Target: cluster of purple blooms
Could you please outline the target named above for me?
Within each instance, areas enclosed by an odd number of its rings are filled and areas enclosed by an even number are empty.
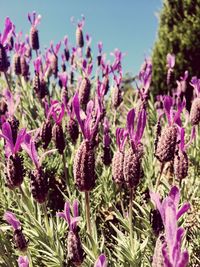
[[[112,64],[107,60],[103,50],[103,42],[98,42],[98,49],[96,79],[92,81],[94,69],[91,46],[91,37],[86,34],[86,47],[84,51],[84,39],[83,30],[85,18],[78,22],[76,33],[76,46],[71,47],[67,35],[62,42],[55,45],[51,42],[50,47],[41,55],[38,31],[37,27],[42,17],[34,12],[27,16],[31,24],[30,34],[23,42],[21,33],[16,33],[15,25],[6,17],[4,32],[0,35],[0,72],[4,73],[8,88],[4,89],[1,100],[4,106],[0,108],[0,136],[5,140],[4,149],[6,160],[6,183],[9,189],[21,188],[25,174],[21,150],[26,151],[33,163],[34,168],[30,174],[30,187],[33,198],[40,204],[45,203],[48,193],[48,179],[42,164],[44,155],[56,151],[61,155],[65,155],[66,142],[64,126],[67,117],[66,129],[73,145],[77,141],[80,127],[82,134],[83,140],[75,156],[73,174],[78,190],[87,194],[95,187],[96,178],[95,169],[95,149],[100,143],[98,134],[102,129],[102,144],[104,153],[101,159],[106,167],[112,163],[113,179],[120,187],[124,184],[130,189],[136,190],[142,176],[142,166],[141,162],[144,151],[141,140],[144,133],[148,114],[147,109],[152,73],[151,59],[146,59],[138,76],[138,105],[127,113],[127,123],[125,128],[116,128],[116,139],[118,148],[112,160],[110,129],[111,123],[106,112],[106,102],[111,80],[113,84],[112,105],[116,111],[123,101],[123,93],[121,88],[123,75],[121,61],[124,54],[117,49],[110,55],[114,58]],[[199,102],[200,80],[193,76],[190,84],[194,87],[195,95],[195,104],[187,118],[186,124],[191,122],[193,126],[190,141],[186,144],[185,137],[185,129],[181,120],[181,115],[185,107],[184,93],[188,76],[187,70],[177,83],[177,89],[173,91],[173,96],[157,96],[158,120],[159,124],[165,115],[167,119],[167,130],[158,131],[155,155],[160,162],[164,163],[174,160],[175,176],[181,180],[187,176],[187,170],[182,169],[188,167],[187,148],[195,137],[195,128],[200,120],[200,106]],[[179,208],[180,194],[179,188],[173,185],[168,196],[161,202],[159,193],[150,192],[150,196],[160,214],[164,228],[164,240],[161,249],[164,267],[182,267],[187,266],[189,259],[188,251],[181,251],[181,244],[184,234],[184,229],[178,225],[179,219],[190,207],[188,203]],[[12,89],[9,77],[13,73],[24,81],[33,85],[33,93],[38,99],[46,115],[43,124],[37,129],[18,128],[20,123],[15,116],[20,102],[21,95]],[[78,212],[78,202],[76,199],[73,204],[73,216],[71,215],[69,202],[65,203],[64,212],[57,212],[58,216],[64,218],[68,224],[68,259],[78,267],[83,261],[84,255],[77,225],[80,219]],[[18,244],[18,234],[22,235],[21,225],[13,213],[7,211],[3,218],[13,227],[15,239],[18,248],[22,250],[26,249],[28,244],[23,236],[24,244]],[[169,86],[175,63],[175,55],[167,54],[167,83]],[[53,99],[49,85],[52,78],[60,85],[60,99]],[[95,262],[95,267],[107,267],[108,263],[105,255],[101,254]],[[19,267],[29,267],[29,262],[27,256],[20,256],[18,260]],[[43,143],[44,154],[40,156],[36,144],[38,137]],[[52,138],[56,149],[47,150]],[[34,67],[34,75],[31,79],[30,67],[32,62]],[[62,60],[61,71],[59,71],[59,55]],[[9,56],[13,54],[13,63],[10,65]],[[157,260],[155,251],[153,259],[155,265]],[[33,61],[33,51],[36,51],[36,57]],[[172,132],[174,139],[169,136]]]

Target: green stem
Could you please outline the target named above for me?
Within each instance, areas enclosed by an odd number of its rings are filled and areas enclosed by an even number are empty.
[[[129,220],[130,236],[131,250],[133,253],[134,249],[133,236],[132,220],[133,212],[132,214],[133,204],[133,188],[130,189],[130,193],[129,208]]]
[[[44,214],[44,221],[45,227],[47,231],[47,235],[50,235],[50,231],[51,233],[50,228],[50,227],[49,223],[47,210],[45,201],[43,204],[42,202],[42,207]]]
[[[9,84],[9,82],[8,77],[6,72],[4,72],[5,79],[8,87],[11,92],[10,82]]]
[[[86,213],[87,229],[88,232],[91,237],[92,235],[91,225],[90,216],[90,196],[88,191],[86,191],[85,194],[85,201]]]
[[[29,249],[27,250],[27,254],[29,261],[29,267],[33,267],[33,264],[31,254]]]
[[[123,200],[122,193],[120,190],[120,201],[122,212],[124,219],[126,217],[125,208],[124,210]]]
[[[162,163],[161,166],[160,174],[158,175],[155,186],[155,192],[157,192],[160,182],[164,167],[165,163]]]

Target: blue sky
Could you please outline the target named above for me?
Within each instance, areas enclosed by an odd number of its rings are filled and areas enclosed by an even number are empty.
[[[104,51],[109,53],[118,47],[121,51],[128,53],[123,60],[123,68],[125,72],[137,73],[144,59],[145,55],[150,55],[154,44],[158,27],[158,19],[156,15],[162,6],[162,0],[101,0],[97,1],[93,0],[21,0],[1,0],[0,5],[0,29],[2,29],[5,17],[9,16],[16,26],[17,31],[22,30],[24,34],[29,32],[30,25],[27,19],[27,13],[34,10],[38,13],[42,15],[42,20],[39,26],[40,38],[40,42],[43,47],[48,46],[51,40],[56,42],[62,39],[64,35],[68,35],[71,43],[74,44],[75,40],[75,26],[71,23],[70,19],[73,15],[76,19],[81,18],[81,14],[85,14],[86,22],[84,29],[84,33],[89,33],[92,37],[92,47],[95,48],[98,41],[102,41],[104,45]]]

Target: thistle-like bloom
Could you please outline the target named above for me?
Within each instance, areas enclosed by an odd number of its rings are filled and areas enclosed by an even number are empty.
[[[82,48],[84,45],[83,29],[85,22],[85,18],[86,17],[82,16],[82,20],[78,22],[77,28],[76,31],[76,43],[77,47]]]
[[[139,112],[137,120],[137,127],[138,128],[134,129],[135,115],[135,110],[133,109],[131,110],[130,110],[127,116],[127,129],[129,136],[131,147],[125,152],[123,169],[124,177],[125,181],[128,186],[132,188],[137,186],[139,182],[140,178],[142,174],[141,159],[143,154],[143,150],[141,142],[141,138],[142,138],[146,123],[146,112],[144,109],[140,112]]]
[[[33,61],[34,65],[35,75],[33,81],[33,87],[39,99],[42,99],[46,96],[44,95],[48,95],[48,91],[46,83],[47,74],[49,70],[50,64],[50,63],[51,62],[47,61],[45,66],[42,65],[42,58],[40,57],[38,57]]]
[[[80,104],[78,96],[78,93],[76,93],[73,100],[73,105],[77,120],[79,124],[84,137],[84,139],[81,144],[75,155],[73,170],[74,174],[75,182],[77,186],[80,191],[89,191],[93,189],[95,185],[96,176],[95,171],[95,156],[94,147],[96,143],[95,139],[98,132],[98,125],[100,121],[101,115],[99,106],[97,102],[90,100],[87,105],[86,114],[82,111],[82,115],[81,116]]]
[[[112,98],[112,103],[114,108],[117,109],[120,105],[123,99],[122,98],[122,92],[120,86],[121,88],[122,76],[122,72],[120,72],[119,76],[117,76],[114,74],[115,85],[113,89]]]
[[[29,261],[27,256],[19,256],[18,261],[18,267],[29,267]]]
[[[41,203],[45,202],[47,196],[48,190],[48,181],[47,176],[42,167],[39,158],[35,145],[35,142],[33,138],[28,134],[26,134],[24,141],[24,143],[22,145],[23,148],[28,154],[35,166],[35,169],[30,173],[31,185],[30,184],[32,194],[34,199],[39,203]]]
[[[40,22],[41,18],[41,15],[38,15],[36,18],[36,12],[31,13],[33,14],[28,13],[28,19],[30,22],[31,23],[30,36],[29,36],[31,48],[34,50],[38,50],[40,46],[39,45],[39,38],[38,33],[37,26]]]
[[[5,21],[5,24],[3,33],[0,33],[0,72],[5,72],[7,71],[10,64],[9,63],[7,55],[7,50],[9,46],[9,43],[13,33],[15,27],[14,25],[8,17],[7,17]]]
[[[84,260],[83,251],[84,253],[79,235],[79,230],[77,224],[77,223],[80,219],[78,209],[78,201],[74,200],[72,207],[73,211],[73,216],[71,216],[70,211],[70,203],[66,201],[64,208],[64,212],[59,212],[56,214],[60,217],[64,218],[67,222],[69,226],[69,231],[67,241],[68,258],[69,262],[76,266],[80,266]]]
[[[173,107],[173,99],[169,96],[164,96],[162,100],[163,103],[164,113],[161,114],[159,120],[161,116],[165,114],[167,118],[168,126],[163,129],[157,143],[155,154],[159,161],[163,163],[172,160],[174,156],[177,140],[178,130],[178,126],[181,126],[181,121],[180,117],[181,113],[185,106],[185,101],[181,102],[179,102],[177,112]]]
[[[22,231],[21,224],[20,222],[12,212],[7,211],[4,215],[4,220],[5,220],[13,227],[14,233],[14,238],[15,246],[21,251],[25,251],[27,249],[28,241],[26,241],[25,237]]]
[[[190,84],[194,89],[194,95],[196,95],[196,96],[193,101],[192,104],[190,112],[190,120],[192,125],[198,125],[200,121],[200,79],[199,79],[196,77],[192,77]]]
[[[4,138],[6,142],[5,147],[5,152],[7,160],[6,163],[6,180],[7,186],[11,189],[13,189],[21,185],[23,181],[24,175],[23,159],[22,158],[18,153],[24,140],[26,133],[26,129],[24,128],[20,130],[16,137],[16,140],[13,139],[13,136],[12,129],[9,123],[5,122],[2,126],[2,130],[0,133],[0,137]]]
[[[170,84],[171,76],[173,72],[173,69],[175,65],[175,55],[168,53],[167,56],[167,70],[168,68],[167,77],[167,82],[168,86]]]
[[[64,52],[65,60],[68,61],[69,61],[70,55],[69,47],[69,43],[68,36],[65,36],[64,39],[64,47],[65,45]]]
[[[188,165],[189,165],[188,161],[188,157],[186,151],[189,146],[192,142],[195,137],[195,129],[194,125],[191,132],[191,136],[189,141],[186,145],[185,142],[185,132],[184,128],[180,128],[180,142],[178,146],[178,150],[175,155],[174,162],[174,172],[176,177],[180,180],[184,179],[188,174]]]
[[[139,94],[142,101],[146,101],[148,97],[149,88],[151,83],[152,75],[152,63],[150,59],[146,58],[144,63],[143,64],[139,73],[139,80],[141,85],[140,86]]]
[[[98,258],[96,262],[95,263],[94,267],[107,267],[108,265],[108,263],[105,255],[103,254],[101,254]]]
[[[156,206],[160,213],[164,226],[165,233],[164,237],[165,239],[162,248],[163,262],[165,267],[184,267],[188,265],[189,259],[189,255],[187,251],[181,251],[181,242],[184,234],[184,230],[182,227],[178,227],[178,221],[181,216],[186,212],[187,212],[190,207],[189,203],[185,203],[180,208],[178,207],[180,199],[180,190],[175,186],[171,188],[168,196],[161,202],[160,199],[160,194],[151,192],[150,194],[152,202],[154,202]],[[156,257],[154,257],[154,261],[156,261]]]
[[[79,98],[81,106],[85,109],[90,97],[91,85],[90,79],[89,76],[91,75],[93,67],[93,65],[91,62],[90,64],[85,60],[83,60],[82,67],[83,72],[84,76],[81,79],[80,85],[78,90],[79,94]]]
[[[49,57],[50,65],[52,72],[53,73],[55,77],[57,77],[58,69],[58,54],[61,46],[61,42],[57,43],[54,49],[53,42],[51,42],[50,46],[52,47],[49,50]]]

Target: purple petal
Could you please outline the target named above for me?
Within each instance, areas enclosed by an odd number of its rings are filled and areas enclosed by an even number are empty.
[[[57,55],[61,46],[61,40],[56,46],[55,51],[56,56]]]
[[[178,261],[177,267],[186,267],[188,265],[189,261],[189,253],[186,251],[185,251],[181,254],[180,258],[179,263]]]
[[[66,220],[65,213],[63,212],[57,212],[56,214],[57,216],[62,218]]]
[[[5,21],[5,25],[4,30],[2,37],[1,42],[3,45],[6,43],[9,36],[12,32],[13,26],[13,24],[9,18],[7,17]]]
[[[168,53],[167,56],[167,67],[170,68],[174,68],[175,64],[175,55]]]
[[[65,217],[70,227],[71,224],[71,220],[70,209],[70,203],[69,202],[65,202],[64,211]]]
[[[26,134],[24,138],[24,141],[21,146],[22,146],[22,147],[28,154],[32,160],[36,167],[37,168],[41,167],[40,166],[38,154],[36,149],[34,140],[32,140],[31,136],[28,134]]]
[[[178,228],[176,236],[176,240],[173,250],[172,254],[173,262],[177,262],[180,256],[181,250],[181,241],[184,233],[184,229],[182,228]]]
[[[168,123],[171,124],[171,110],[173,103],[173,101],[171,97],[169,96],[165,96],[164,99],[163,104],[164,110],[168,120]]]
[[[190,209],[190,204],[188,203],[187,203],[183,204],[183,205],[178,211],[176,216],[177,220],[186,212]]]
[[[80,116],[80,105],[79,101],[78,92],[77,92],[74,97],[73,100],[73,106],[76,117],[79,124],[81,128],[83,135],[84,133],[84,123]]]
[[[180,199],[180,191],[178,187],[174,186],[173,186],[170,191],[169,193],[169,197],[172,199],[176,209],[177,212],[178,208],[178,207]]]
[[[19,256],[18,261],[18,267],[29,267],[29,261],[27,256]]]
[[[152,203],[153,201],[156,207],[160,213],[163,223],[164,223],[164,212],[161,201],[160,202],[160,197],[159,193],[150,192],[150,196]]]
[[[3,216],[4,220],[5,220],[12,226],[14,230],[20,229],[21,227],[21,225],[19,221],[16,217],[12,212],[7,211],[6,213],[5,211],[4,218]]]
[[[2,132],[3,136],[5,136],[7,141],[8,141],[10,148],[12,152],[14,151],[14,147],[12,133],[11,127],[9,123],[8,122],[4,122],[6,123],[3,123],[2,128]]]
[[[19,151],[20,147],[24,140],[26,133],[26,129],[24,128],[20,130],[17,136],[17,137],[14,149],[14,153],[17,153]]]
[[[174,267],[172,263],[170,261],[167,248],[166,243],[165,243],[162,248],[162,252],[164,260],[164,264],[166,264],[163,266],[168,267]]]
[[[137,145],[140,141],[142,137],[145,127],[146,123],[146,111],[143,109],[139,114],[139,116],[137,124],[137,130],[135,136],[135,145]]]
[[[74,200],[73,205],[73,213],[74,217],[78,217],[79,215],[79,209],[78,211],[79,205],[78,200]]]
[[[165,227],[165,231],[166,239],[168,250],[170,261],[174,260],[172,258],[173,249],[175,244],[176,238],[177,229],[176,212],[176,207],[173,201],[170,197],[167,197],[164,201],[164,205],[165,221],[164,225]]]
[[[5,89],[3,93],[6,100],[8,107],[8,111],[10,116],[11,114],[11,117],[14,113],[15,109],[14,99],[12,93],[7,89]]]
[[[107,267],[107,260],[105,255],[103,254],[101,254],[98,258],[96,262],[95,263],[94,267]]]
[[[132,140],[134,139],[134,124],[135,114],[135,110],[133,109],[129,111],[127,117],[127,127],[131,141]]]

